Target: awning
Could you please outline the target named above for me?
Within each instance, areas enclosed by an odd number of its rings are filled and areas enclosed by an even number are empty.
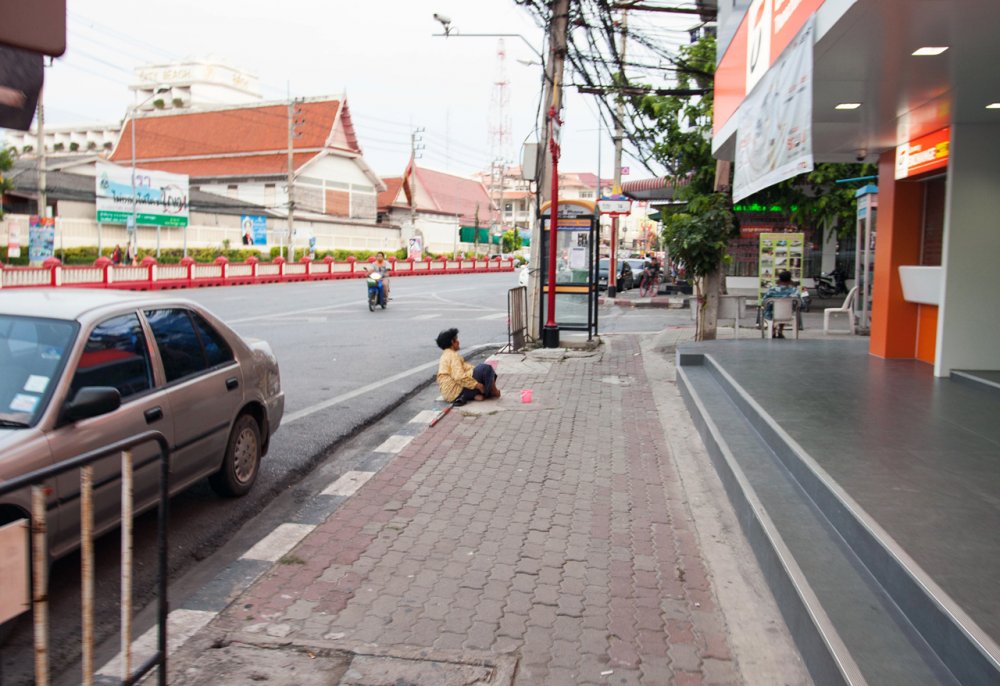
[[[674,185],[671,177],[660,177],[656,178],[646,179],[625,182],[621,184],[622,193],[636,200],[673,200],[674,194]],[[685,181],[676,185],[687,185]]]

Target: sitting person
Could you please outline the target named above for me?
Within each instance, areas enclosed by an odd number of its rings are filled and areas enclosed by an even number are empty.
[[[447,401],[462,404],[470,400],[482,401],[488,398],[499,398],[501,394],[496,385],[496,373],[492,366],[482,362],[474,367],[465,361],[458,352],[460,345],[456,327],[440,332],[436,340],[437,344],[442,350],[436,378],[443,398]]]
[[[769,298],[777,298],[800,297],[798,289],[792,281],[792,275],[790,271],[786,270],[778,271],[777,278],[777,283],[765,292],[762,301],[766,303],[763,314],[764,318],[768,320],[772,319],[773,302],[766,302]],[[773,331],[771,335],[775,338],[784,338],[783,331],[784,327],[784,323],[779,323]]]
[[[391,265],[386,260],[384,252],[377,252],[375,262],[370,265],[369,272],[377,272],[381,274],[387,300],[390,299],[390,288],[389,275],[391,272]]]

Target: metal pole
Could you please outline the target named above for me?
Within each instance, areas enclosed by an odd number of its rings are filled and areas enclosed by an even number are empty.
[[[132,630],[132,610],[133,518],[133,456],[131,450],[126,450],[122,452],[121,487],[121,616],[120,621],[121,679],[124,683],[129,680],[131,673],[132,646],[131,642]]]
[[[132,220],[131,227],[128,227],[128,244],[134,244],[134,249],[128,252],[134,256],[137,251],[137,209],[136,186],[136,147],[135,124],[135,110],[138,105],[133,105],[130,114],[131,154],[131,183],[132,205]]]
[[[48,606],[47,595],[48,578],[47,531],[45,490],[43,486],[37,485],[31,488],[32,500],[32,537],[33,601],[35,682],[36,686],[47,686],[49,682],[48,657]]]
[[[44,133],[44,107],[43,102],[44,88],[40,93],[37,108],[37,119],[38,123],[37,130],[39,154],[38,163],[38,192],[37,209],[39,217],[47,217],[47,195],[46,156]]]
[[[554,348],[559,346],[559,330],[555,318],[556,300],[555,302],[558,223],[558,209],[559,205],[558,190],[558,165],[559,149],[555,139],[558,121],[556,108],[554,104],[549,111],[549,115],[551,122],[550,149],[552,160],[552,194],[550,208],[549,235],[549,253],[547,307],[547,317],[543,332],[543,345],[547,348]]]
[[[94,557],[93,534],[93,465],[89,464],[81,468],[81,598],[82,624],[82,685],[92,686],[94,671],[93,621],[94,617]]]
[[[613,175],[614,181],[613,194],[620,194],[621,180],[622,150],[624,107],[624,101],[620,92],[617,97],[614,139],[614,166]],[[611,236],[611,246],[609,260],[609,276],[608,297],[615,297],[616,293],[618,224],[618,217],[614,215],[612,219]],[[627,31],[627,21],[628,13],[626,9],[623,14],[621,40],[621,66],[625,62]],[[619,84],[624,85],[625,81],[624,66],[619,69]]]
[[[294,177],[293,147],[294,133],[294,101],[289,97],[288,110],[288,132],[287,155],[287,167],[288,227],[288,236],[289,240],[286,258],[290,262],[293,258],[294,251],[293,244],[294,220],[294,212],[295,206],[293,197]]]

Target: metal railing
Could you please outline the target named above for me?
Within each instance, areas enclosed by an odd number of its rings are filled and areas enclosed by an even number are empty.
[[[34,661],[36,686],[46,686],[50,683],[49,660],[47,513],[45,481],[72,470],[80,469],[82,664],[82,685],[94,685],[94,559],[93,536],[93,462],[117,453],[121,453],[121,653],[121,684],[132,685],[147,675],[154,667],[158,668],[158,685],[167,686],[167,527],[169,503],[168,485],[169,473],[169,448],[166,438],[159,431],[147,431],[132,437],[0,484],[0,496],[26,488],[31,491],[31,604],[34,628]],[[158,636],[156,652],[132,672],[132,638],[133,470],[132,448],[155,441],[159,446],[160,473],[157,540],[158,552],[158,610],[157,614]]]
[[[181,265],[152,263],[140,265],[66,266],[59,264],[41,267],[0,267],[0,288],[73,285],[112,288],[149,290],[163,288],[232,285],[278,281],[320,280],[363,277],[369,267],[369,262],[353,261],[337,262],[326,259],[315,261],[302,261],[295,263],[221,263]],[[438,258],[433,260],[396,260],[392,262],[392,276],[459,274],[514,271],[514,260],[447,260]]]

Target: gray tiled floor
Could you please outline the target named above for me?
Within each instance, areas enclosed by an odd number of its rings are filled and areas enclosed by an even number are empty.
[[[917,361],[885,360],[868,355],[867,338],[780,340],[749,339],[692,344],[681,349],[703,348],[844,488],[949,595],[995,640],[1000,641],[1000,396],[995,389],[933,377],[931,366]]]

